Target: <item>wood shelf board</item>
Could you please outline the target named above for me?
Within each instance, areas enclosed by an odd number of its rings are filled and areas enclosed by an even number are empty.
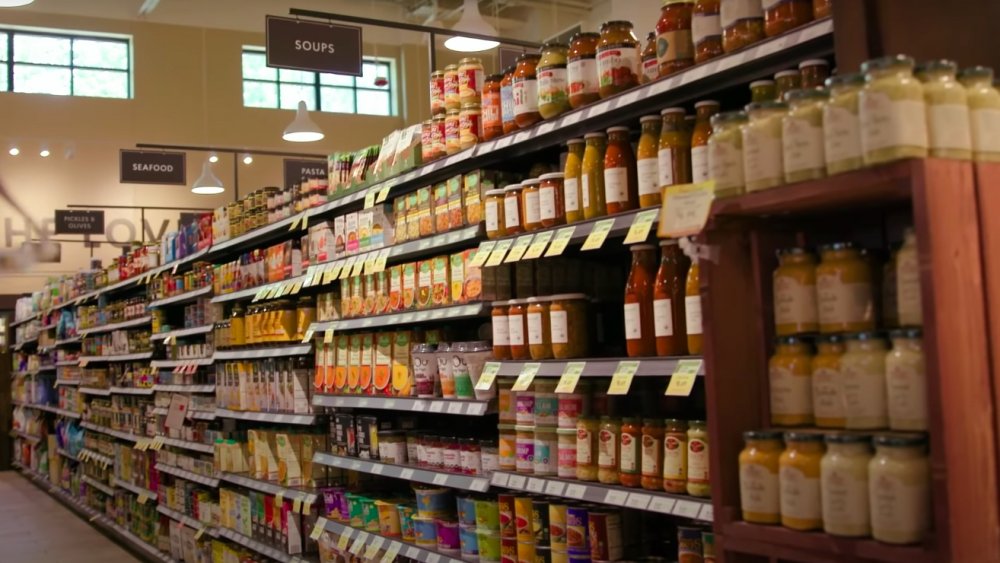
[[[846,538],[833,536],[822,532],[801,532],[778,526],[756,525],[743,522],[733,522],[723,525],[718,541],[726,551],[774,557],[781,561],[794,561],[804,563],[886,562],[891,563],[940,563],[932,545],[891,545],[868,538]]]

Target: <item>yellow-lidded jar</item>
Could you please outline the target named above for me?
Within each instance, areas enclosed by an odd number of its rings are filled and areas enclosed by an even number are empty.
[[[864,537],[870,535],[869,488],[868,467],[872,457],[870,436],[863,434],[834,433],[826,435],[825,439],[827,450],[821,461],[821,490],[823,527],[825,532],[833,535],[851,537]]]
[[[930,157],[958,159],[968,160],[972,158],[972,147],[969,109],[966,89],[956,80],[957,66],[952,60],[936,60],[921,64],[915,71],[917,77],[923,85],[924,99],[927,109],[927,125],[929,152]]]
[[[505,190],[501,189],[494,189],[485,192],[484,212],[486,228],[486,233],[489,240],[500,238],[506,235],[505,215],[504,196]]]
[[[828,102],[823,106],[823,122],[824,148],[826,163],[826,171],[829,176],[861,168],[862,164],[861,136],[859,114],[859,93],[864,84],[864,77],[860,74],[854,73],[834,76],[827,79],[825,84],[829,92]]]
[[[803,248],[793,247],[778,251],[779,266],[773,273],[773,283],[775,326],[776,334],[780,336],[816,332],[818,328],[818,316],[816,298],[816,257]]]
[[[825,177],[824,138],[822,116],[822,108],[828,97],[827,91],[816,89],[799,89],[787,93],[784,98],[789,107],[788,113],[782,117],[782,138],[784,181],[790,183]]]
[[[773,430],[754,430],[743,433],[745,446],[739,455],[739,474],[742,517],[744,521],[759,524],[780,524],[779,475],[779,459],[783,449],[782,432]]]
[[[866,80],[865,86],[859,94],[859,111],[863,159],[865,164],[869,166],[889,161],[907,158],[924,158],[928,156],[928,138],[926,111],[922,84],[911,74],[915,63],[911,57],[897,55],[866,61],[861,68]]]
[[[822,333],[847,332],[870,330],[875,329],[875,312],[873,278],[870,264],[862,255],[859,249],[853,243],[833,243],[821,247],[821,261],[816,270],[817,295],[819,328]]]
[[[887,427],[888,421],[886,379],[886,344],[879,334],[872,332],[860,332],[851,334],[846,337],[846,349],[840,360],[840,370],[845,412],[845,428],[850,429],[877,429]]]
[[[566,224],[584,220],[581,189],[582,160],[584,155],[585,143],[584,139],[572,139],[567,142],[568,155],[565,162],[563,183],[564,191],[563,203],[564,201]]]
[[[840,371],[840,360],[845,350],[841,335],[819,335],[815,341],[817,350],[810,363],[810,369],[812,381],[812,390],[814,419],[817,426],[827,428],[845,428],[845,412]]]
[[[762,190],[783,184],[782,139],[782,119],[787,112],[787,105],[780,102],[761,102],[748,104],[746,110],[750,120],[741,127],[743,147],[743,167],[747,192]]]
[[[743,145],[741,128],[748,123],[748,117],[744,111],[718,113],[710,119],[713,131],[708,141],[709,178],[715,181],[715,191],[716,197],[726,197],[742,194],[745,190],[745,180],[743,164]]]
[[[561,294],[550,296],[551,302],[549,309],[552,354],[555,359],[564,359],[585,357],[588,352],[587,307],[587,296],[581,292],[573,294]]]
[[[781,522],[783,526],[802,531],[822,529],[821,484],[821,461],[824,451],[822,434],[811,432],[786,432],[784,436],[786,444],[786,448],[779,458],[779,471]]]
[[[878,541],[895,544],[917,543],[924,539],[931,525],[930,466],[926,452],[926,438],[923,434],[879,435],[874,440],[876,452],[869,465],[869,497],[871,505],[872,535]]]
[[[798,337],[792,336],[778,337],[774,355],[769,359],[769,384],[771,423],[780,426],[796,426],[812,424],[813,420],[810,361],[811,357],[808,344]]]
[[[1000,162],[1000,93],[993,85],[993,70],[987,67],[977,66],[965,69],[959,74],[959,80],[966,89],[970,114],[971,134],[974,160],[978,162]]]

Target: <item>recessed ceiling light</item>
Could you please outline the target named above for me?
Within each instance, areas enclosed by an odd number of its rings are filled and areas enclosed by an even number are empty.
[[[47,149],[43,149],[39,152],[40,157],[44,158],[48,157],[52,153]]]
[[[212,153],[209,158],[209,162],[213,163],[217,163],[219,159],[219,158],[216,153]]]
[[[246,154],[243,159],[243,161],[245,165],[249,165],[253,163],[253,158],[250,154]]]
[[[12,156],[16,156],[20,154],[19,148],[15,147],[11,147],[9,150],[9,154]]]

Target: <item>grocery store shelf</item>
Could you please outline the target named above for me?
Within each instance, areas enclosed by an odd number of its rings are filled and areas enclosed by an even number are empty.
[[[31,315],[20,320],[10,322],[8,326],[11,328],[30,322],[39,318],[41,314],[36,313]]]
[[[80,356],[80,362],[96,363],[103,362],[111,362],[134,361],[142,360],[151,358],[153,353],[151,350],[146,352],[142,352],[120,355],[96,356]]]
[[[383,463],[317,452],[314,456],[313,461],[322,465],[410,481],[431,484],[459,489],[482,492],[486,491],[490,485],[489,479],[485,477],[475,477],[439,471],[433,471],[404,466]]]
[[[114,461],[112,457],[108,456],[87,448],[82,448],[78,454],[77,458],[81,460],[92,460],[105,465],[112,465]]]
[[[34,373],[41,373],[50,371],[54,371],[58,368],[53,364],[49,364],[49,365],[40,366]]]
[[[153,274],[154,276],[168,270],[175,271],[173,270],[180,271],[188,265],[202,258],[209,251],[209,247],[204,249],[197,251],[182,258],[162,265],[145,272],[143,275]]]
[[[218,487],[220,480],[219,478],[208,477],[198,474],[170,465],[163,463],[157,463],[155,468],[159,471],[165,473],[214,488]]]
[[[163,340],[169,338],[181,338],[194,335],[203,334],[211,332],[214,328],[214,324],[209,324],[202,326],[180,329],[157,333],[151,335],[151,340]]]
[[[319,415],[313,414],[302,414],[259,412],[255,412],[237,411],[217,408],[215,412],[217,418],[228,418],[259,422],[302,425],[314,425]]]
[[[45,325],[40,326],[38,330],[43,331],[51,330],[57,327],[59,323],[55,322],[57,323],[53,323]]]
[[[17,436],[33,444],[37,444],[41,442],[42,437],[37,435],[31,434],[20,430],[16,430],[12,432]]]
[[[166,392],[189,393],[215,393],[215,385],[210,384],[202,385],[181,385],[157,384],[152,387],[155,392]]]
[[[493,473],[490,481],[493,486],[563,498],[650,511],[709,522],[713,522],[713,507],[710,499],[632,488],[548,477],[538,477],[498,471]]]
[[[116,487],[128,490],[140,496],[145,496],[146,498],[155,502],[157,501],[157,494],[154,492],[145,488],[129,483],[116,477],[112,477],[112,481],[115,487]]]
[[[245,536],[227,528],[221,527],[217,529],[217,537],[221,537],[227,539],[250,549],[273,560],[283,563],[313,563],[317,560],[316,556],[309,556],[289,555],[275,548],[262,543]]]
[[[621,358],[584,358],[568,360],[518,361],[502,361],[497,376],[518,376],[526,364],[538,363],[540,367],[536,375],[542,377],[558,377],[562,375],[568,363],[586,363],[581,377],[611,377],[621,361],[639,361],[639,367],[635,373],[636,377],[670,376],[678,366],[680,360],[701,360],[700,356],[682,357]],[[704,376],[704,364],[697,375]]]
[[[54,364],[58,367],[74,367],[79,365],[79,359],[75,359],[77,360],[72,360],[58,361]]]
[[[141,438],[132,433],[115,430],[88,422],[82,422],[81,425],[83,428],[95,431],[121,439],[135,442]]]
[[[332,328],[336,331],[377,328],[426,322],[437,322],[482,317],[489,314],[490,308],[488,303],[474,303],[470,304],[441,307],[432,309],[352,319],[348,319],[313,323],[310,327],[314,335],[318,335],[327,329]]]
[[[57,452],[59,455],[64,457],[73,461],[79,461],[78,457],[74,455],[72,455],[66,450],[58,447]]]
[[[20,350],[26,346],[37,344],[38,340],[37,334],[36,336],[17,342],[13,345],[13,350]]]
[[[66,417],[79,419],[82,415],[81,413],[48,405],[27,405],[27,406]]]
[[[83,337],[78,336],[69,338],[55,341],[55,346],[58,347],[65,346],[71,344],[76,344],[81,342],[82,338]],[[55,364],[59,366],[59,363]]]
[[[262,348],[230,350],[216,350],[213,357],[214,361],[226,360],[255,359],[275,357],[297,356],[310,353],[313,345],[309,344],[300,344]]]
[[[214,445],[195,442],[179,439],[171,438],[163,436],[161,441],[166,445],[203,453],[214,453]]]
[[[394,262],[415,258],[429,254],[438,254],[462,247],[469,247],[472,242],[485,239],[485,227],[482,223],[457,230],[439,234],[429,237],[393,245],[389,247],[390,251],[387,259]]]
[[[213,537],[218,537],[217,529],[205,523],[199,521],[191,517],[169,508],[162,505],[157,505],[157,512],[165,515],[174,520],[182,523],[196,530],[204,529],[207,534]]]
[[[149,309],[184,303],[198,299],[200,297],[211,294],[212,290],[212,286],[208,285],[203,287],[183,293],[169,297],[152,301],[147,306]]]
[[[215,411],[208,411],[190,410],[185,414],[186,418],[200,420],[216,420],[216,415]],[[168,407],[158,407],[152,409],[150,412],[154,415],[166,416],[168,413]]]
[[[209,357],[207,358],[202,358],[182,360],[153,360],[151,363],[151,367],[158,369],[167,369],[193,365],[204,366],[211,365],[214,361],[214,357]]]
[[[84,386],[80,386],[78,390],[83,394],[101,396],[110,396],[111,392],[110,388],[106,389],[102,388],[97,388]]]
[[[154,392],[153,388],[145,388],[123,387],[111,387],[110,390],[111,394],[141,395],[150,395]]]
[[[114,488],[91,477],[84,474],[81,478],[82,482],[86,483],[101,491],[106,494],[110,496],[114,496]]]
[[[79,329],[81,335],[86,336],[114,331],[117,330],[141,326],[143,326],[151,323],[152,319],[151,315],[115,323],[98,326],[97,327],[83,328]]]
[[[411,398],[407,397],[376,397],[356,395],[334,395],[314,394],[312,405],[322,407],[359,408],[413,412],[425,412],[457,415],[480,416],[496,411],[495,406],[489,401]]]
[[[208,251],[206,259],[213,259],[226,253],[233,252],[239,252],[246,248],[253,248],[259,246],[269,240],[282,237],[289,229],[293,222],[298,224],[303,215],[301,213],[279,221],[215,244]]]
[[[315,491],[305,490],[287,487],[237,474],[236,473],[220,473],[220,480],[239,485],[251,489],[273,495],[282,494],[284,499],[289,500],[293,500],[297,499],[306,504],[313,504],[318,500],[319,496]]]
[[[379,549],[384,551],[397,550],[399,556],[425,563],[463,563],[463,560],[438,551],[418,546],[412,543],[357,529],[332,520],[327,520],[324,529],[339,536],[348,535],[351,547],[358,541],[363,548],[375,543],[380,543]],[[372,561],[379,560],[376,556]]]

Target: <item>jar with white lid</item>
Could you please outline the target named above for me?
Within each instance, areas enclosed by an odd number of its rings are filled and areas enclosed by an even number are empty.
[[[886,356],[886,387],[889,427],[894,430],[915,431],[926,431],[928,427],[927,388],[924,353],[922,347],[922,331],[918,328],[905,328],[891,331],[889,335],[893,346]]]
[[[972,156],[972,146],[969,109],[966,89],[956,80],[957,66],[952,60],[935,60],[923,63],[916,68],[915,75],[922,84],[927,113],[927,128],[930,157],[970,160]]]
[[[741,126],[743,150],[743,163],[746,191],[750,192],[775,187],[783,183],[782,139],[782,118],[787,112],[787,105],[780,102],[759,102],[746,105],[746,110],[749,117],[749,122]]]
[[[782,138],[784,181],[790,183],[821,178],[825,175],[824,137],[822,118],[822,109],[829,96],[824,90],[812,89],[800,89],[788,92],[784,97],[789,107],[788,113],[782,117]]]
[[[821,475],[821,493],[823,528],[825,532],[833,535],[849,537],[864,537],[870,534],[868,466],[872,458],[871,437],[863,434],[835,433],[826,435],[825,440],[827,450],[820,463]]]
[[[931,525],[930,466],[926,452],[926,436],[917,434],[909,435],[878,435],[874,440],[876,453],[869,464],[869,495],[872,535],[876,540],[893,544],[913,544],[923,540]]]
[[[866,80],[865,86],[859,94],[859,111],[863,160],[867,166],[907,158],[926,158],[928,154],[928,137],[926,111],[922,84],[912,75],[914,64],[913,58],[897,55],[866,61],[861,68]]]
[[[855,73],[834,76],[827,79],[825,84],[829,92],[829,99],[823,107],[823,128],[827,175],[837,174],[861,168],[862,162],[861,138],[858,101],[860,91],[864,84],[864,77],[860,74]]]

